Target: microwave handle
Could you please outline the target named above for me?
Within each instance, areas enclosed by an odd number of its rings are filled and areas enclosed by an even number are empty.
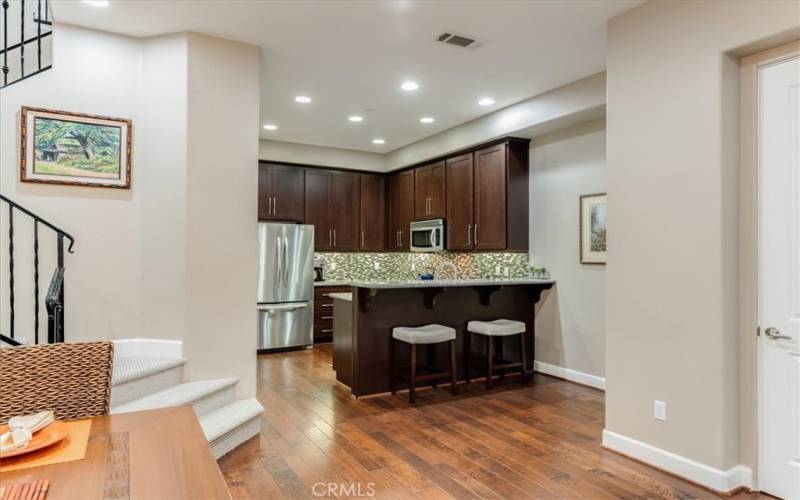
[[[438,230],[439,229],[435,228],[431,230],[430,243],[433,248],[437,247],[439,243],[438,240],[437,236]]]

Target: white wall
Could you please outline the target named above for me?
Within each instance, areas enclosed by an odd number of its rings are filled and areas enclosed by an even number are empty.
[[[738,78],[737,66],[726,53],[791,30],[798,34],[800,4],[794,1],[749,1],[729,2],[697,1],[693,2],[648,2],[609,21],[608,35],[608,132],[609,252],[606,313],[607,355],[606,425],[609,430],[723,471],[742,462],[752,467],[754,458],[740,455],[737,367]],[[662,423],[653,418],[653,399],[666,400],[668,421]]]
[[[257,194],[259,59],[257,47],[186,33],[148,39],[132,38],[60,24],[55,26],[54,69],[4,89],[0,95],[0,191],[76,236],[75,253],[66,258],[66,341],[144,337],[182,340],[189,361],[185,371],[189,379],[237,375],[239,396],[255,394],[256,337],[255,290],[255,223],[253,219]],[[134,138],[131,190],[120,190],[20,183],[18,179],[18,114],[22,104],[133,119]],[[33,337],[31,228],[16,224],[16,323],[18,335]],[[42,242],[41,291],[48,286],[54,263],[52,238]],[[0,287],[2,314],[2,332],[8,332],[7,287]],[[7,252],[0,252],[0,281],[7,283]],[[3,215],[0,245],[7,249],[7,215]],[[46,314],[41,313],[41,333],[46,332]]]
[[[345,149],[262,139],[259,142],[259,159],[308,165],[324,166],[360,170],[381,172],[385,171],[385,154]]]
[[[18,140],[19,110],[24,105],[134,119],[134,133],[140,123],[140,45],[139,40],[58,24],[54,32],[54,67],[50,70],[0,91],[0,190],[6,195],[71,233],[76,238],[75,253],[66,257],[66,300],[68,311],[65,327],[69,340],[86,340],[98,337],[98,332],[110,339],[141,335],[141,248],[142,202],[144,193],[137,185],[139,176],[159,175],[154,164],[140,159],[145,152],[146,142],[135,138],[133,156],[133,190],[86,188],[25,183],[19,183]],[[23,217],[17,216],[16,289],[16,325],[18,334],[32,337],[33,321],[32,299],[31,225],[22,226]],[[49,231],[42,229],[40,289],[47,290],[54,264],[54,248]],[[2,331],[7,333],[7,285],[0,288],[3,324]],[[7,252],[1,252],[0,281],[7,283]],[[7,248],[7,223],[4,205],[0,246]],[[41,313],[41,334],[46,333],[46,314]]]
[[[184,350],[190,362],[187,366],[188,378],[238,376],[237,395],[254,395],[256,391],[257,320],[256,309],[256,230],[258,138],[260,88],[259,49],[255,46],[193,34],[188,37],[188,151],[186,192],[187,212],[186,240],[186,336]]]
[[[605,266],[581,264],[579,254],[579,196],[587,194],[606,192],[605,120],[591,122],[533,139],[530,154],[530,260],[536,267],[546,267],[557,281],[556,286],[541,297],[536,316],[536,360],[542,362],[599,377],[605,377]]]

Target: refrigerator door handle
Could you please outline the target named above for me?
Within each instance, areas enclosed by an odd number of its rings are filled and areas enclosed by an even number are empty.
[[[275,282],[273,288],[277,288],[280,287],[281,265],[280,266],[281,244],[280,237],[276,237],[276,244],[277,248],[276,253],[274,274],[275,278]]]
[[[267,311],[268,313],[281,312],[291,311],[298,310],[308,307],[308,304],[304,303],[300,303],[296,304],[261,304],[257,306],[259,311]]]
[[[284,256],[283,260],[284,276],[284,283],[288,284],[289,278],[288,254],[288,238],[284,236]]]

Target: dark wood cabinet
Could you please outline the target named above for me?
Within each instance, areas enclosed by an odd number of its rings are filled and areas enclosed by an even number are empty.
[[[358,174],[328,170],[306,169],[305,178],[305,223],[315,225],[315,249],[319,251],[332,251],[339,250],[346,251],[357,250],[359,242],[358,234],[359,210],[359,179]]]
[[[304,221],[304,169],[290,166],[266,163],[261,162],[259,168],[258,185],[259,189],[258,202],[258,219],[263,220],[276,220],[298,222]]]
[[[333,330],[333,299],[327,294],[335,292],[351,292],[352,288],[348,286],[317,286],[314,290],[314,314],[313,331],[314,343],[325,342],[332,340]]]
[[[258,219],[299,222],[315,226],[315,250],[320,251],[408,251],[410,247],[410,223],[415,220],[446,219],[446,249],[454,251],[527,251],[529,230],[528,179],[529,140],[507,137],[502,141],[479,149],[471,149],[446,159],[388,174],[380,174],[259,162],[258,186],[259,190]]]
[[[473,153],[468,153],[457,157],[451,158],[446,161],[446,246],[448,250],[474,250],[474,192]]]
[[[425,220],[445,217],[446,180],[445,161],[440,161],[429,165],[418,167],[414,169],[414,220]]]
[[[478,250],[506,250],[506,217],[507,213],[506,196],[506,163],[505,158],[506,144],[499,144],[475,152],[475,211],[474,248]],[[527,211],[527,205],[523,208]]]
[[[329,207],[330,203],[331,177],[329,171],[306,169],[305,174],[305,219],[304,223],[314,225],[315,250],[331,250],[333,245]]]
[[[368,251],[381,251],[386,249],[386,188],[385,175],[360,174],[360,219],[359,250]]]
[[[359,206],[360,202],[359,175],[354,173],[333,171],[331,175],[330,214],[330,227],[332,231],[332,246],[333,250],[353,251],[359,248]]]
[[[414,170],[407,170],[395,174],[391,174],[389,178],[389,216],[390,220],[387,248],[391,250],[410,250],[409,230],[414,214]]]

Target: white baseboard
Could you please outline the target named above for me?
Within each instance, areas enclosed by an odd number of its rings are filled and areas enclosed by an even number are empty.
[[[603,429],[603,443],[604,447],[676,475],[720,493],[728,493],[741,487],[752,488],[752,470],[742,465],[738,465],[726,471],[720,470],[617,433]]]
[[[605,378],[562,367],[539,361],[534,361],[534,370],[539,372],[598,389],[605,390]]]
[[[125,339],[113,341],[114,345],[115,357],[124,356],[154,356],[159,357],[182,358],[182,341],[175,340],[155,339]]]

